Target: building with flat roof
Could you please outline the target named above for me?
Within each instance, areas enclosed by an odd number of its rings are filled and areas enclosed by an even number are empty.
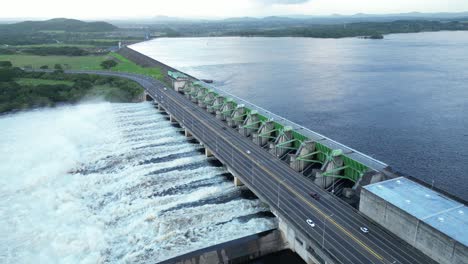
[[[468,263],[468,208],[464,205],[422,185],[403,177],[400,177],[364,186],[362,190],[359,209],[365,214],[435,260],[441,263],[453,264],[458,263]]]

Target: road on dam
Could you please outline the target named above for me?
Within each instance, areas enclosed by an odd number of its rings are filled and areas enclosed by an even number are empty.
[[[152,78],[134,74],[100,71],[65,71],[69,73],[81,73],[96,74],[122,77],[134,80],[143,86],[149,95],[153,98],[183,126],[187,129],[222,161],[239,174],[241,180],[245,184],[277,213],[291,224],[318,247],[322,248],[326,252],[338,263],[388,263],[423,264],[436,263],[421,252],[370,220],[358,211],[314,184],[250,140],[190,101],[181,94]],[[322,198],[318,201],[311,198],[309,193],[318,193]],[[315,227],[310,226],[305,220],[310,219],[315,223]],[[366,227],[370,230],[367,234],[361,231],[360,227]]]

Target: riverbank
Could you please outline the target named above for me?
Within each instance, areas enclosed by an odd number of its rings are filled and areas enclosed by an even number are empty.
[[[23,110],[42,107],[53,107],[57,105],[70,104],[86,101],[130,102],[138,102],[143,100],[144,88],[135,82],[124,78],[103,76],[88,74],[67,74],[61,71],[49,72],[29,72],[16,68],[6,69],[2,68],[0,72],[0,88],[2,92],[0,95],[0,113]]]

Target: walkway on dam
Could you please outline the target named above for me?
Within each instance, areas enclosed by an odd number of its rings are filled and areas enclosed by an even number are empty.
[[[153,98],[184,127],[188,130],[211,151],[222,162],[230,167],[252,191],[271,207],[274,212],[278,214],[309,240],[314,242],[317,248],[321,248],[331,256],[334,263],[386,263],[427,264],[435,262],[421,252],[374,223],[358,211],[326,191],[307,180],[298,173],[247,138],[190,101],[181,94],[170,88],[166,88],[164,84],[149,77],[133,74],[109,72],[85,71],[70,71],[70,73],[89,73],[125,77],[136,81],[144,87],[149,95]],[[309,193],[318,193],[322,198],[318,201],[311,198]],[[316,224],[313,228],[305,221],[310,218]],[[367,233],[361,232],[360,227],[366,227],[371,231]]]

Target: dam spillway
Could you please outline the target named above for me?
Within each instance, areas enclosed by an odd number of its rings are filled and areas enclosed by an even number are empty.
[[[166,116],[160,113],[149,102],[133,104],[113,104],[107,103],[87,104],[24,112],[0,117],[0,174],[4,176],[0,178],[0,263],[61,263],[65,261],[69,263],[154,263],[201,248],[270,229],[276,227],[276,220],[267,214],[268,207],[257,199],[253,199],[246,187],[240,189],[233,186],[228,172],[214,162],[206,159],[198,143],[190,143],[177,127],[170,125]]]

